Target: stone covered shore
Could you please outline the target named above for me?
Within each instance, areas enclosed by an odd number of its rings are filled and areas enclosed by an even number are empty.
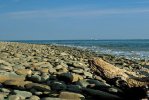
[[[83,50],[71,47],[58,46],[52,45],[44,45],[32,44],[9,42],[0,42],[0,100],[142,100],[147,100],[149,93],[148,89],[149,81],[149,65],[147,62],[130,60],[124,58],[120,58],[109,55],[98,55],[95,53],[87,50]]]

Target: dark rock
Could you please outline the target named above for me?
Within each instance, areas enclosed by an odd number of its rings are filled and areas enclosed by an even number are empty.
[[[132,88],[127,88],[123,90],[125,94],[125,98],[128,99],[129,96],[129,99],[138,100],[139,100],[146,97],[147,96],[146,91],[144,88],[145,87],[136,87]]]
[[[93,100],[124,100],[120,97],[115,95],[105,92],[98,90],[91,89],[83,88],[83,93],[88,94],[86,95],[90,95]]]
[[[57,79],[61,81],[63,81],[67,83],[69,83],[73,81],[73,75],[70,73],[64,73],[57,75]]]
[[[72,92],[81,93],[82,91],[82,87],[78,85],[67,85],[67,89],[65,89]]]
[[[0,82],[0,88],[3,88],[3,86]]]
[[[95,84],[97,86],[103,86],[110,87],[110,85],[106,83],[96,80],[92,79],[88,79],[87,82],[89,82],[91,84]]]
[[[50,86],[53,91],[58,91],[65,90],[66,89],[66,85],[64,83],[56,81],[55,81],[51,83]]]

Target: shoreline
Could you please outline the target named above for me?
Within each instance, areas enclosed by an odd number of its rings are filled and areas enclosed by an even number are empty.
[[[89,50],[85,50],[73,47],[61,46],[45,44],[39,44],[12,42],[0,42],[0,81],[1,85],[0,91],[5,94],[4,97],[9,98],[16,97],[24,99],[29,98],[36,98],[45,100],[45,98],[51,98],[70,99],[74,96],[76,100],[81,100],[81,98],[87,100],[93,100],[97,99],[96,97],[103,99],[111,99],[111,98],[119,100],[128,99],[127,96],[131,96],[129,97],[135,100],[146,97],[142,94],[143,95],[135,95],[143,91],[145,95],[144,87],[147,81],[148,85],[148,80],[144,83],[140,83],[135,80],[129,76],[125,75],[125,71],[126,72],[140,78],[148,77],[149,69],[145,66],[149,66],[143,61],[135,61],[123,58],[116,57],[112,55],[106,55],[98,54]],[[129,85],[122,86],[123,83],[114,83],[121,80],[116,78],[119,74],[123,77],[134,80],[133,84],[129,84],[125,79],[124,81]],[[119,70],[122,74],[115,73],[111,74],[111,72],[115,72]],[[135,91],[129,87],[134,87],[139,86]],[[91,58],[101,58],[99,59],[95,59],[90,62]],[[112,78],[107,74],[116,75],[112,77]],[[135,93],[130,92],[130,94],[126,93],[131,90]],[[107,71],[106,68],[106,66],[109,66]],[[106,73],[108,70],[110,70],[110,72]],[[142,91],[138,90],[141,88]]]
[[[84,50],[82,49],[86,50],[85,49],[91,52],[93,52],[99,55],[109,55],[117,57],[124,58],[131,60],[144,61],[142,60],[147,61],[149,61],[147,54],[148,56],[148,52],[144,51],[143,52],[141,48],[140,51],[136,51],[136,49],[133,50],[132,48],[126,48],[131,50],[123,50],[123,49],[121,50],[117,48],[117,50],[111,48],[111,49],[107,47],[108,48],[104,48],[104,47],[102,48],[102,45],[103,44],[105,43],[103,42],[102,44],[99,43],[100,46],[101,44],[101,46],[100,48],[99,48],[95,46],[91,47],[93,46],[90,47],[86,45],[80,45],[80,46],[75,44],[75,42],[74,43],[74,44],[70,42],[75,41],[78,42],[75,40],[69,40],[71,41],[67,40],[18,40],[14,41],[16,40],[12,41],[11,40],[9,41],[5,41],[8,42],[14,42],[23,43],[34,44],[49,45],[61,46],[66,47],[81,49]],[[101,42],[103,41],[114,41],[116,40],[96,40],[100,42],[101,41]],[[80,41],[95,41],[93,40],[77,40]],[[70,43],[70,44],[68,43],[69,41]],[[116,43],[112,44],[115,45],[115,44]],[[90,42],[89,43],[91,46]],[[121,39],[120,41],[122,41]],[[125,39],[124,41],[126,41]]]

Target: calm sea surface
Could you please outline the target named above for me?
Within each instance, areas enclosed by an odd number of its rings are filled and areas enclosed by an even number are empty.
[[[30,43],[43,44],[53,44],[60,45],[71,46],[75,47],[74,46],[79,48],[88,49],[92,50],[98,53],[111,54],[118,56],[124,56],[128,58],[135,59],[143,59],[141,58],[145,59],[149,59],[149,40],[22,40],[24,41],[20,40],[22,41],[15,41],[18,42]]]

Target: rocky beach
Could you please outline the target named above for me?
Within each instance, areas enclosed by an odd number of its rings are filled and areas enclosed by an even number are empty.
[[[148,100],[149,96],[149,88],[148,90],[149,82],[149,65],[148,61],[142,60],[135,60],[127,59],[123,57],[116,57],[111,55],[97,54],[92,51],[80,49],[73,47],[50,45],[32,44],[13,42],[0,42],[0,100]]]

